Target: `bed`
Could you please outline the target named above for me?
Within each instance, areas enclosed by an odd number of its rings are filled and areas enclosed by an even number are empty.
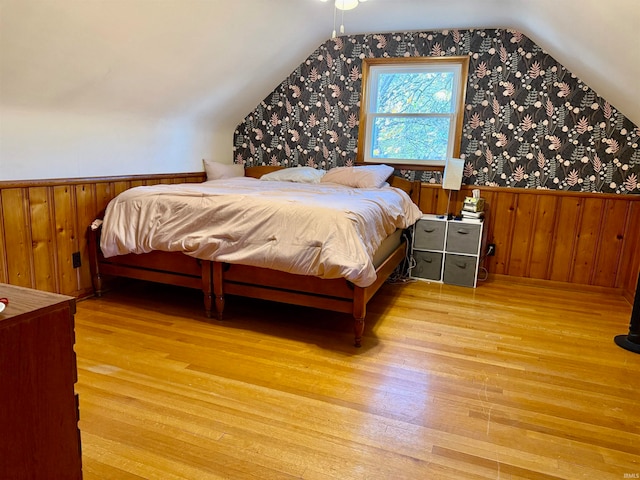
[[[381,241],[367,247],[368,260],[363,260],[361,252],[350,247],[356,242],[348,235],[344,261],[334,261],[324,250],[330,250],[331,240],[344,234],[313,232],[318,235],[328,235],[326,240],[305,240],[305,249],[297,249],[297,239],[303,232],[290,232],[292,223],[279,220],[284,227],[275,235],[270,213],[255,215],[256,209],[262,209],[252,196],[264,204],[262,189],[269,183],[268,195],[283,196],[275,210],[283,210],[285,205],[302,203],[303,212],[310,211],[305,204],[306,190],[299,193],[297,189],[311,187],[283,182],[263,182],[258,179],[283,167],[246,167],[243,177],[212,183],[216,188],[215,194],[208,194],[208,184],[162,185],[142,191],[140,187],[123,192],[135,206],[118,217],[128,230],[120,239],[113,235],[114,212],[124,200],[107,210],[109,225],[92,225],[88,231],[92,280],[96,297],[104,293],[104,276],[127,277],[199,289],[204,293],[205,316],[222,320],[227,295],[241,296],[312,307],[351,314],[354,319],[355,346],[361,346],[367,303],[404,259],[407,252],[407,242],[401,233],[418,219],[421,213],[415,204],[418,184],[393,176],[387,180],[392,189],[385,188],[384,195],[400,192],[410,205],[403,205],[403,216],[390,206],[390,215],[398,225],[391,230],[387,225]],[[208,206],[210,201],[220,202],[228,198],[224,193],[230,190],[236,197],[219,210],[230,210],[232,222],[225,224],[221,213],[215,222],[204,222],[195,208],[162,206],[152,215],[139,213],[140,196],[150,195],[156,204],[169,188],[182,201]],[[199,225],[216,223],[215,241],[209,241],[201,232],[184,234],[185,225]],[[177,234],[163,235],[156,218],[163,215],[177,227]],[[291,214],[304,221],[306,229],[321,230],[321,223],[298,211]],[[283,266],[273,245],[281,243],[288,246],[285,263],[294,265]],[[357,220],[363,215],[367,224],[375,223],[367,213],[354,212],[346,224],[358,224]],[[141,234],[136,230],[138,225],[153,225],[152,233]],[[245,213],[237,209],[238,203],[250,207]],[[183,200],[194,191],[196,200]],[[289,188],[296,197],[295,201],[289,200]],[[364,199],[366,205],[379,201]],[[310,254],[306,249],[309,244],[314,246]],[[351,189],[359,195],[364,189]],[[280,194],[279,186],[288,192]],[[343,222],[336,217],[335,224]],[[323,199],[323,204],[333,202]]]

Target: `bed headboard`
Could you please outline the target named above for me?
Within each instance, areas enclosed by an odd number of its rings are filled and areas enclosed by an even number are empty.
[[[412,199],[417,205],[418,203],[419,188],[420,182],[413,182],[397,176],[391,175],[387,181],[392,186],[404,190]],[[253,166],[245,168],[245,176],[255,178],[259,178],[263,175],[280,169],[287,168],[282,166],[272,166],[268,165],[266,166]]]
[[[259,179],[261,176],[274,171],[282,169],[287,167],[277,166],[252,166],[250,167],[245,167],[245,176]]]

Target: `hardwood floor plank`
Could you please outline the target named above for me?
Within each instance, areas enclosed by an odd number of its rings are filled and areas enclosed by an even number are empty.
[[[103,480],[145,480],[144,477],[134,474],[132,474],[109,464],[106,464],[100,461],[100,456],[103,454],[110,456],[96,446],[92,450],[91,454],[96,456],[83,455],[83,471],[84,477],[95,478],[99,478]]]
[[[561,290],[556,282],[532,284],[496,275],[476,289],[421,282],[384,286],[369,305],[362,349],[352,347],[352,316],[300,307],[229,297],[224,322],[205,322],[200,292],[134,281],[99,298],[79,302],[76,317],[76,347],[85,479],[131,478],[194,479],[421,479],[618,479],[640,473],[640,399],[639,356],[615,346],[613,337],[627,331],[631,306],[611,290]]]

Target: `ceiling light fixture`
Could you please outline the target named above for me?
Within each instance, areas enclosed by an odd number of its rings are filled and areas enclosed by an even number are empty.
[[[335,0],[335,6],[337,9],[344,10],[349,10],[353,9],[357,7],[359,3],[365,2],[367,0]],[[329,0],[321,0],[321,1],[326,3]]]
[[[365,0],[335,0],[334,5],[334,26],[332,34],[332,38],[336,38],[337,34],[336,29],[337,10],[341,10],[341,17],[340,34],[345,34],[344,23],[344,11],[353,9],[357,7],[359,3],[367,1]],[[327,2],[329,0],[320,0],[323,2]]]
[[[349,10],[353,9],[357,7],[359,2],[358,0],[335,0],[335,7],[341,10]]]

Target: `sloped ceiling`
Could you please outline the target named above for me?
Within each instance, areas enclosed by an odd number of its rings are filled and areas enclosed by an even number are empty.
[[[187,118],[231,131],[273,88],[330,35],[333,25],[333,3],[307,0],[0,0],[0,107],[86,112],[111,114],[119,112],[153,118]],[[370,0],[344,15],[345,33],[364,33],[461,28],[515,28],[531,38],[636,124],[640,124],[640,52],[638,36],[640,29],[640,2],[634,0]]]

